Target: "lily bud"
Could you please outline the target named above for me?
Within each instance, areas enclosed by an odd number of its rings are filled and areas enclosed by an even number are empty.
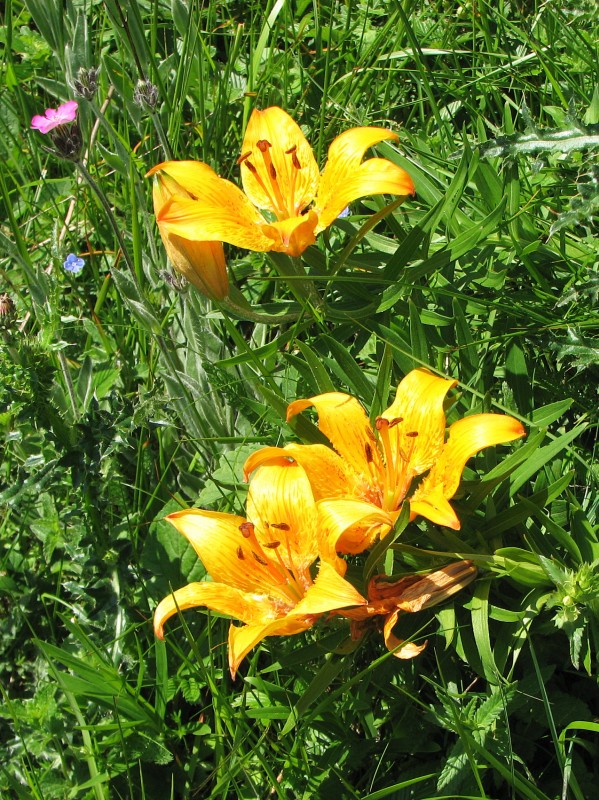
[[[220,301],[228,295],[229,289],[227,272],[223,246],[221,242],[193,241],[171,233],[166,226],[158,222],[159,231],[168,256],[174,268],[180,273],[201,292],[210,299]],[[178,182],[163,172],[159,172],[155,177],[153,192],[154,211],[158,220],[162,208],[174,195],[188,199],[189,195]]]

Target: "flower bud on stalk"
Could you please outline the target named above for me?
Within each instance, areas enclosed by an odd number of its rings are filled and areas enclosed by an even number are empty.
[[[90,68],[80,67],[77,73],[77,77],[73,82],[73,87],[77,95],[87,100],[92,100],[98,89],[98,79],[100,68]]]
[[[133,98],[134,102],[141,108],[146,108],[151,110],[155,109],[158,102],[158,88],[148,80],[139,80],[134,91]]]

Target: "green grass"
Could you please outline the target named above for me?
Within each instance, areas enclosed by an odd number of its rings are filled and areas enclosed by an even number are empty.
[[[599,632],[595,565],[599,559],[597,480],[598,268],[599,17],[594,3],[283,2],[106,1],[11,0],[5,4],[0,75],[0,289],[15,305],[0,321],[0,795],[13,798],[284,798],[588,800],[596,790]],[[405,373],[422,364],[460,381],[450,420],[481,410],[509,413],[525,423],[528,439],[507,448],[492,448],[470,462],[456,506],[464,523],[459,533],[412,522],[383,557],[394,572],[433,568],[456,553],[469,554],[481,568],[481,578],[449,603],[402,620],[402,634],[430,644],[414,661],[396,661],[374,635],[348,653],[346,624],[329,620],[299,636],[268,639],[250,654],[234,684],[227,673],[227,620],[194,611],[170,622],[165,643],[154,640],[151,621],[155,604],[171,590],[205,574],[192,549],[162,518],[181,505],[242,512],[246,490],[240,470],[246,455],[262,445],[314,440],[316,430],[307,419],[284,423],[286,403],[332,389],[354,393],[376,417]],[[376,151],[411,172],[418,195],[389,213],[383,198],[367,199],[319,238],[302,262],[323,305],[311,307],[283,258],[228,249],[231,280],[261,318],[242,319],[172,279],[154,221],[147,170],[167,158],[203,160],[232,181],[250,111],[280,104],[301,124],[322,166],[334,135],[356,125],[380,125],[400,132],[400,144],[381,144]],[[48,151],[46,138],[29,129],[31,116],[72,98],[80,70],[100,67],[97,93],[79,101],[86,171]],[[157,86],[156,107],[135,103],[139,80]],[[84,272],[72,277],[61,266],[69,252],[85,256]],[[279,323],[275,315],[300,307],[296,321]]]

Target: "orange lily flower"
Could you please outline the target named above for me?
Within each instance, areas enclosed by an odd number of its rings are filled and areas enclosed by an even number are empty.
[[[342,577],[345,563],[333,554],[331,560],[321,560],[316,578],[312,577],[311,568],[320,553],[320,531],[317,521],[317,511],[309,481],[302,467],[288,462],[282,465],[269,465],[260,470],[251,483],[247,501],[247,519],[230,514],[193,509],[170,514],[166,518],[189,540],[213,581],[191,583],[163,599],[154,611],[155,634],[162,639],[165,622],[178,612],[194,607],[205,607],[242,621],[242,627],[231,625],[228,638],[230,671],[233,678],[244,656],[266,636],[295,634],[309,629],[322,614],[352,606],[365,605],[367,601]]]
[[[154,182],[153,189],[153,197],[154,209],[158,222],[159,231],[168,256],[173,265],[185,278],[210,299],[221,300],[227,296],[229,289],[225,257],[222,242],[214,241],[198,241],[186,239],[173,233],[160,219],[161,212],[173,196],[190,196],[178,182],[166,173],[160,173]]]
[[[465,587],[476,577],[477,569],[471,561],[459,561],[426,575],[408,575],[393,583],[378,575],[370,581],[368,589],[368,605],[363,607],[340,612],[342,616],[352,619],[352,636],[353,640],[361,638],[367,625],[380,615],[385,615],[383,633],[386,646],[390,650],[396,650],[403,642],[392,633],[399,616],[403,613],[414,613],[441,603]],[[395,656],[401,659],[410,659],[420,654],[425,648],[427,643],[420,645],[408,642],[394,652]]]
[[[271,447],[255,452],[245,463],[244,470],[247,476],[257,467],[274,459],[291,458],[303,466],[311,482],[323,525],[330,531],[340,532],[336,550],[343,553],[359,553],[371,546],[384,527],[373,519],[368,527],[365,523],[361,503],[367,502],[383,510],[396,520],[415,478],[429,471],[409,498],[411,519],[420,515],[440,525],[459,530],[460,522],[449,502],[457,491],[466,462],[483,448],[517,439],[526,434],[520,422],[506,415],[480,414],[470,416],[451,424],[447,441],[445,437],[446,420],[443,406],[447,392],[457,384],[455,380],[438,377],[426,369],[420,368],[412,371],[400,382],[394,402],[376,421],[375,433],[361,404],[352,396],[334,392],[292,402],[287,408],[287,420],[313,405],[318,413],[318,427],[332,443],[334,450],[322,445],[287,444],[284,448]]]
[[[235,246],[259,252],[275,251],[298,257],[315,239],[316,235],[330,225],[352,201],[365,196],[384,194],[404,196],[415,194],[413,182],[405,171],[387,159],[372,158],[362,163],[366,149],[386,139],[397,140],[397,135],[389,130],[373,127],[359,127],[344,132],[334,140],[329,149],[327,163],[321,176],[310,145],[296,122],[281,108],[276,106],[252,112],[244,138],[239,162],[244,192],[231,182],[221,178],[205,163],[189,161],[169,161],[154,167],[148,174],[167,174],[185,190],[173,195],[156,213],[160,229],[190,242],[227,242]]]

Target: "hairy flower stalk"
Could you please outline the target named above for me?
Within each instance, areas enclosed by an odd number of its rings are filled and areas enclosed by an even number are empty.
[[[244,469],[247,477],[259,465],[291,459],[304,466],[319,504],[319,512],[329,530],[338,532],[337,550],[343,553],[359,553],[370,547],[381,533],[388,531],[390,526],[372,521],[370,526],[364,526],[362,502],[372,504],[396,520],[405,500],[409,498],[411,518],[422,516],[437,524],[456,529],[460,529],[460,522],[449,501],[457,491],[467,460],[485,447],[515,440],[526,435],[521,423],[512,417],[494,414],[478,414],[461,419],[450,426],[447,441],[444,402],[447,393],[458,381],[437,376],[422,367],[411,372],[400,382],[394,403],[377,419],[373,429],[363,408],[356,398],[335,391],[290,403],[287,413],[288,420],[312,405],[318,412],[318,426],[334,446],[289,444],[282,448],[270,447],[257,451],[246,462]],[[412,490],[415,480],[421,476],[420,483]]]

